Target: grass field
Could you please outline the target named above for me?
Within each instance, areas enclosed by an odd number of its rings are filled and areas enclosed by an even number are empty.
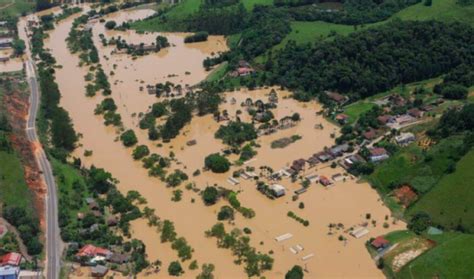
[[[205,81],[211,82],[213,81],[217,81],[224,77],[224,76],[227,71],[227,64],[228,64],[227,60],[212,70],[206,78]]]
[[[439,236],[431,236],[429,237],[437,242],[437,246],[427,251],[411,262],[406,265],[396,274],[396,278],[409,278],[413,279],[418,278],[442,278],[446,279],[469,278],[473,278],[474,274],[474,266],[471,261],[474,257],[474,235],[454,233],[445,233]]]
[[[33,197],[26,183],[24,176],[24,169],[21,160],[15,152],[9,153],[0,150],[0,202],[9,205],[16,205],[26,209],[32,213],[33,211]]]
[[[420,193],[426,193],[443,177],[447,168],[453,161],[451,158],[456,149],[462,142],[461,137],[451,137],[433,146],[424,154],[421,149],[415,144],[403,148],[389,159],[379,165],[371,176],[370,174],[369,181],[383,194],[390,192],[389,185],[392,183],[408,183],[416,189]]]
[[[181,3],[174,6],[165,14],[169,22],[176,20],[182,19],[190,15],[199,10],[202,0],[183,0]],[[132,28],[140,32],[149,31],[159,32],[162,31],[173,31],[174,28],[172,24],[169,24],[160,22],[160,18],[152,18],[149,19],[132,23]]]
[[[430,7],[425,6],[421,3],[408,7],[390,17],[390,18],[384,21],[372,24],[366,24],[363,28],[359,26],[358,30],[372,27],[387,23],[394,19],[409,20],[438,20],[447,22],[458,21],[464,22],[474,26],[474,5],[467,6],[463,6],[456,4],[457,0],[433,0],[433,5]],[[282,42],[272,49],[281,49],[289,40],[293,40],[299,43],[313,43],[317,40],[325,39],[330,34],[334,32],[342,35],[346,35],[356,31],[355,27],[350,25],[336,24],[318,21],[312,22],[302,22],[296,21],[291,23],[292,30]]]
[[[0,17],[9,16],[19,16],[26,13],[33,11],[36,5],[36,1],[20,0],[0,0]]]
[[[464,22],[474,26],[474,5],[464,6],[457,4],[457,0],[433,0],[433,3],[431,7],[427,7],[421,2],[415,5],[409,7],[395,14],[392,18],[399,18],[403,20],[438,20],[447,22],[458,21]]]
[[[357,102],[347,106],[344,109],[344,113],[349,116],[348,123],[350,124],[354,123],[358,119],[360,115],[368,111],[373,108],[375,104],[369,102],[361,101],[362,102]]]
[[[310,22],[295,21],[291,23],[291,32],[275,49],[282,48],[288,41],[292,40],[297,42],[298,44],[313,43],[317,40],[323,40],[334,34],[346,35],[355,31],[355,29],[353,26],[347,25],[328,23],[320,21]]]
[[[33,196],[28,187],[25,180],[23,165],[18,154],[14,151],[0,150],[0,204],[16,205],[26,209],[31,213],[34,213],[33,202]],[[3,86],[0,86],[0,115],[4,113],[5,109],[3,103],[4,90]],[[17,73],[7,74],[8,76],[17,75]]]
[[[455,228],[461,222],[463,226],[471,232],[474,232],[474,180],[474,150],[472,150],[458,162],[454,173],[444,176],[435,187],[410,209],[408,213],[414,213],[420,211],[428,212],[436,224],[440,224],[448,228]]]
[[[85,185],[84,177],[78,172],[78,170],[53,158],[51,161],[52,166],[56,179],[58,187],[59,199],[59,203],[62,204],[63,202],[78,201],[84,200],[84,198],[89,196],[86,189],[85,191],[85,187],[79,191],[75,190],[73,185],[75,181],[78,181],[80,184]],[[68,212],[71,216],[71,220],[77,220],[76,216],[79,211],[86,212],[86,207],[84,204],[84,207],[77,210]]]
[[[242,0],[242,2],[246,9],[249,10],[254,9],[252,8],[256,5],[271,5],[273,4],[273,0]]]

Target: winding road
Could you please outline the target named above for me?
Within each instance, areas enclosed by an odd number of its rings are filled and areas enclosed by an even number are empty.
[[[60,264],[60,253],[61,241],[59,231],[57,207],[57,189],[51,166],[43,149],[38,139],[36,131],[36,119],[39,105],[40,93],[36,76],[36,72],[29,49],[29,43],[25,28],[20,28],[21,25],[19,25],[20,36],[23,37],[27,46],[27,59],[25,62],[25,67],[27,78],[30,88],[30,103],[26,129],[27,136],[30,142],[37,146],[36,155],[39,166],[42,173],[44,181],[47,187],[47,193],[45,202],[46,206],[45,210],[46,228],[46,279],[55,279],[59,278]]]

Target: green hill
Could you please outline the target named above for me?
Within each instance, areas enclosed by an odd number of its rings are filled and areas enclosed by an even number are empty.
[[[437,245],[406,265],[396,274],[396,278],[412,279],[419,278],[442,278],[446,279],[471,278],[474,276],[474,266],[471,261],[474,257],[474,235],[454,233],[445,233],[438,236],[429,236],[428,238],[436,241]]]
[[[278,49],[283,47],[289,40],[293,40],[299,43],[312,43],[318,40],[324,39],[335,33],[342,35],[346,35],[361,29],[373,27],[390,21],[395,19],[408,20],[436,20],[449,22],[456,21],[464,22],[474,26],[474,5],[464,6],[457,4],[457,0],[434,0],[431,7],[425,6],[422,2],[408,7],[397,13],[387,20],[372,24],[361,25],[356,28],[352,25],[336,24],[318,21],[308,22],[295,21],[291,23],[292,32],[278,45],[272,49]]]
[[[448,228],[456,228],[460,223],[463,227],[471,232],[474,232],[474,191],[473,187],[474,179],[474,150],[472,150],[457,163],[455,172],[445,176],[437,183],[433,189],[424,196],[409,211],[409,215],[419,211],[423,211],[428,213],[436,224],[440,224]]]

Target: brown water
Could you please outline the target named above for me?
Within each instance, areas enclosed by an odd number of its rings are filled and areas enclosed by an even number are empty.
[[[229,173],[219,175],[206,172],[193,179],[199,188],[215,183],[228,188],[242,191],[239,197],[242,205],[256,210],[256,217],[249,220],[237,215],[235,223],[238,228],[248,227],[252,229],[252,245],[262,252],[273,251],[275,262],[273,270],[264,274],[268,278],[281,278],[295,263],[307,267],[309,277],[383,277],[382,273],[376,268],[364,246],[366,239],[392,230],[403,228],[403,224],[393,225],[388,229],[382,229],[383,218],[391,212],[382,205],[376,192],[366,183],[358,184],[353,180],[338,183],[328,190],[314,184],[297,202],[291,202],[291,194],[273,201],[260,194],[252,183],[244,181],[238,186],[230,186],[225,179],[238,167],[233,167]],[[179,235],[185,237],[195,250],[192,257],[200,263],[212,263],[216,265],[217,278],[246,278],[243,267],[233,264],[234,258],[229,250],[218,249],[214,239],[205,238],[204,232],[217,222],[216,211],[227,202],[222,201],[211,207],[204,206],[197,194],[183,189],[183,201],[176,203],[171,201],[171,191],[158,179],[148,177],[146,170],[131,158],[131,149],[125,149],[117,139],[115,129],[104,127],[102,118],[92,113],[101,96],[86,98],[84,76],[87,72],[86,67],[80,69],[78,56],[69,54],[65,40],[71,27],[73,18],[69,18],[58,25],[46,43],[62,68],[57,70],[56,77],[62,95],[61,104],[69,112],[77,131],[82,134],[81,146],[75,153],[87,166],[92,164],[109,170],[120,182],[117,187],[122,191],[137,190],[147,199],[149,207],[156,209],[156,214],[162,218],[172,220]],[[183,34],[165,34],[175,46],[163,51],[134,59],[126,55],[110,55],[112,47],[103,47],[98,41],[98,35],[117,36],[118,32],[104,31],[103,24],[95,23],[94,36],[106,74],[110,72],[116,63],[115,76],[108,76],[112,86],[112,95],[117,104],[125,126],[134,129],[141,143],[149,146],[152,152],[167,155],[173,149],[180,164],[174,163],[173,168],[180,167],[190,175],[195,169],[202,168],[204,157],[211,153],[220,151],[225,146],[213,136],[219,125],[210,116],[196,117],[183,129],[182,134],[161,148],[148,141],[146,132],[137,127],[138,120],[132,113],[145,112],[150,105],[157,101],[155,97],[139,91],[139,86],[168,80],[182,84],[195,84],[204,78],[207,74],[202,67],[202,60],[212,52],[226,50],[223,37],[211,37],[208,42],[190,45],[183,44]],[[335,126],[314,113],[322,108],[315,102],[303,104],[282,97],[289,93],[278,90],[280,99],[279,106],[274,112],[277,119],[295,112],[301,113],[302,121],[295,127],[257,139],[261,146],[255,161],[249,164],[257,168],[263,164],[278,169],[290,163],[295,159],[304,158],[333,144],[330,134],[338,131]],[[161,244],[155,229],[147,226],[143,219],[132,223],[133,235],[145,242],[151,262],[157,259],[163,260],[164,271],[152,277],[167,277],[166,269],[170,261],[177,260],[176,252],[172,251],[169,244]],[[371,228],[369,235],[357,240],[345,234],[348,240],[346,245],[336,239],[339,234],[327,236],[329,223],[343,223],[347,228],[365,221],[365,213],[371,213],[373,219],[377,220],[377,227]],[[229,101],[221,106],[233,116],[243,100],[248,97],[265,100],[270,89],[250,91],[227,92],[226,99],[237,98],[237,103],[232,106]],[[269,144],[273,140],[295,134],[301,135],[302,139],[283,149],[270,149]],[[152,42],[157,34],[136,34],[129,31],[119,33],[129,42]],[[119,22],[132,18],[140,18],[150,14],[146,9],[130,12],[123,12],[108,16]],[[311,222],[311,226],[306,227],[287,217],[289,209]],[[274,237],[288,232],[294,235],[292,239],[279,243],[275,242]],[[316,173],[330,175],[343,170],[320,167]],[[296,256],[288,248],[297,244],[303,245],[304,251]],[[297,190],[299,186],[285,179],[282,183],[289,191]],[[314,252],[314,257],[304,263],[300,257]],[[197,139],[197,145],[188,147],[185,143],[191,139]],[[93,150],[93,157],[82,156],[85,149]],[[197,272],[186,271],[185,277],[195,277]],[[305,210],[297,209],[300,200],[306,204]],[[323,124],[324,130],[315,129],[314,124]],[[166,78],[169,74],[177,74],[178,77]],[[183,75],[188,70],[191,75]],[[197,202],[191,203],[193,197]]]
[[[6,72],[10,72],[19,71],[23,69],[23,62],[21,58],[12,58],[5,62],[0,62],[0,73]],[[0,57],[9,57],[14,53],[13,49],[2,49],[4,50],[0,50]]]

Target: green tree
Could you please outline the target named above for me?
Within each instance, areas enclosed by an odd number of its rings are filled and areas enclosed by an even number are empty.
[[[108,21],[105,23],[105,27],[110,30],[115,28],[117,24],[116,22],[112,20],[113,21]]]
[[[426,230],[431,224],[431,217],[425,212],[416,212],[410,220],[409,225],[408,223],[408,228],[418,234],[420,234]]]
[[[146,156],[148,156],[150,153],[149,148],[145,145],[140,145],[136,147],[133,152],[132,155],[134,159],[135,160],[139,160]]]
[[[184,269],[183,271],[181,264],[177,261],[172,261],[174,262],[171,262],[168,268],[168,271],[169,275],[174,276],[179,276],[184,273]]]
[[[12,46],[14,50],[15,55],[19,56],[23,55],[26,48],[25,42],[23,40],[19,39],[15,39],[12,44]]]
[[[138,140],[133,130],[130,129],[126,131],[120,136],[120,139],[125,147],[130,147],[134,145],[138,142]]]
[[[211,186],[207,186],[209,187],[206,187],[202,194],[202,198],[205,204],[208,205],[212,205],[216,203],[219,197],[219,192],[216,187]]]
[[[292,269],[287,272],[285,276],[285,279],[303,279],[304,277],[304,275],[302,267],[298,265],[294,265]]]
[[[205,159],[205,167],[216,173],[224,173],[228,171],[230,167],[230,163],[228,159],[226,157],[222,156],[217,153],[213,153],[215,154],[208,155]]]
[[[213,279],[214,277],[215,276],[211,273],[215,270],[215,266],[212,264],[203,264],[202,266],[202,270],[200,274],[195,278],[198,279]]]

